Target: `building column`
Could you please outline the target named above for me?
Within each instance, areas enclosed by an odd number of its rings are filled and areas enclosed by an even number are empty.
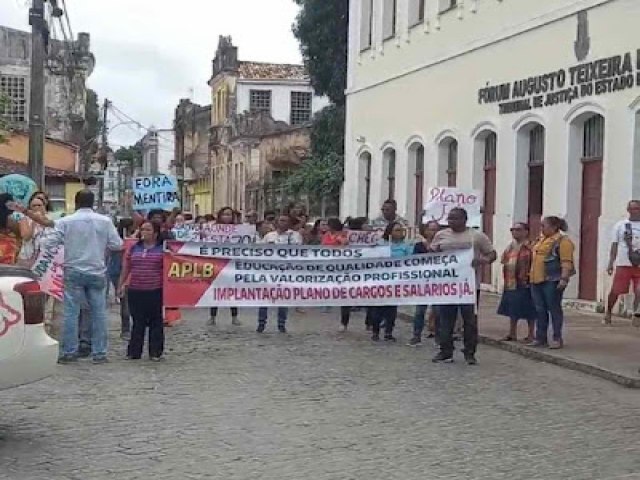
[[[408,199],[407,193],[410,189],[409,180],[409,155],[408,148],[398,148],[395,153],[396,157],[395,174],[395,198],[397,203],[399,215],[409,220],[412,225],[414,220],[408,218],[408,214],[411,210]]]
[[[378,149],[371,151],[372,156],[371,177],[370,208],[370,212],[369,214],[371,219],[378,217],[381,213],[380,212],[381,207],[386,198],[383,198],[384,187],[383,182],[387,181],[383,176],[383,152]]]

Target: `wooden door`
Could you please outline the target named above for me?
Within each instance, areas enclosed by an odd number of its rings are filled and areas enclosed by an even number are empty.
[[[493,242],[493,233],[495,209],[496,197],[496,169],[495,165],[485,167],[484,180],[485,187],[484,192],[483,227],[483,231]],[[492,265],[488,265],[483,267],[482,278],[482,282],[486,284],[492,284]]]
[[[530,238],[534,241],[540,234],[543,206],[544,166],[540,164],[541,165],[530,165],[529,170],[528,210],[528,222],[530,229]]]
[[[580,248],[579,277],[579,298],[584,300],[595,301],[597,297],[598,259],[598,225],[601,212],[602,180],[602,159],[584,159],[583,164],[581,209]]]

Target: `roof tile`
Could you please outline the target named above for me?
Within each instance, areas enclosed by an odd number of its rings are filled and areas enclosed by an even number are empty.
[[[256,62],[241,61],[239,64],[239,75],[241,79],[254,80],[309,80],[309,77],[304,66],[300,65],[286,64],[279,64]]]

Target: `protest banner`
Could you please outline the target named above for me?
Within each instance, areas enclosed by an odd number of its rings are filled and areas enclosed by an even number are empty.
[[[254,243],[256,239],[256,229],[255,225],[241,224],[207,224],[202,226],[194,224],[185,224],[181,226],[173,228],[172,231],[175,240],[189,242],[194,242],[201,241],[220,244],[243,244]]]
[[[249,246],[207,245],[202,243],[168,244],[164,262],[164,305],[171,307],[213,307],[241,306],[245,307],[344,306],[471,304],[475,302],[475,274],[471,264],[473,256],[471,250],[404,257],[389,257],[389,247],[337,248],[278,246]]]
[[[154,209],[171,210],[179,205],[178,187],[176,177],[165,175],[137,177],[133,178],[133,209],[137,211]]]
[[[449,187],[434,187],[429,190],[426,197],[423,219],[423,224],[434,220],[443,225],[447,225],[447,219],[449,211],[455,207],[463,208],[467,211],[468,217],[467,225],[470,227],[480,228],[482,224],[481,207],[481,192],[474,190],[468,190]]]
[[[371,246],[379,244],[382,240],[384,229],[374,229],[369,231],[361,230],[345,230],[345,234],[349,245],[369,245]]]
[[[63,270],[64,258],[64,248],[62,235],[54,230],[45,233],[46,237],[41,242],[42,247],[39,252],[33,265],[32,270],[39,282],[41,291],[53,297],[57,300],[62,301],[64,292]]]

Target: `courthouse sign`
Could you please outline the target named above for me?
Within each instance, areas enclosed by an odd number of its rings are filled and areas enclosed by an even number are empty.
[[[551,72],[497,85],[488,85],[478,90],[478,104],[498,104],[500,114],[507,114],[564,104],[569,104],[582,98],[612,93],[640,86],[640,48],[635,53],[629,52],[624,54],[600,59]]]

